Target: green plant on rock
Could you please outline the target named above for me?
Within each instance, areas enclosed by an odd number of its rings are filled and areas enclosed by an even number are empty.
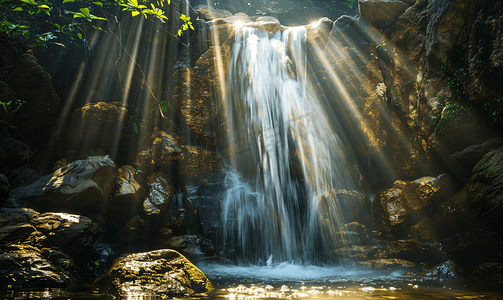
[[[3,106],[4,109],[7,114],[12,114],[19,110],[22,106],[22,105],[27,103],[28,102],[21,100],[17,99],[13,101],[4,102],[0,101],[0,105]]]

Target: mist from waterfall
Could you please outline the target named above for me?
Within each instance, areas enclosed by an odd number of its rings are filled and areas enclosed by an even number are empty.
[[[228,131],[229,148],[226,157],[230,169],[225,182],[226,190],[223,201],[222,214],[224,248],[230,249],[235,248],[238,256],[242,261],[267,263],[288,261],[308,264],[321,262],[330,256],[331,251],[339,247],[342,238],[341,227],[345,222],[344,213],[327,194],[331,191],[343,189],[354,190],[356,186],[352,172],[357,174],[351,153],[345,146],[340,135],[334,128],[333,116],[328,116],[316,93],[307,73],[306,42],[306,31],[304,27],[294,27],[272,34],[256,28],[243,26],[238,28],[232,48],[227,81],[228,90],[226,127]]]

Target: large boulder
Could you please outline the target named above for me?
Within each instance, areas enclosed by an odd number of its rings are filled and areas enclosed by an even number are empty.
[[[53,88],[51,81],[51,77],[38,62],[35,56],[30,53],[24,53],[19,56],[12,62],[14,67],[9,73],[4,85],[4,91],[10,90],[15,92],[16,98],[23,102],[18,105],[13,102],[10,106],[12,109],[0,110],[0,119],[3,125],[13,126],[20,132],[24,134],[30,134],[41,128],[51,125],[59,109],[60,101]]]
[[[99,227],[95,222],[88,218],[83,216],[64,213],[44,213],[33,216],[30,221],[30,224],[45,235],[47,236],[52,245],[57,247],[69,255],[73,256],[84,253],[100,235],[101,231]]]
[[[67,286],[68,278],[62,273],[57,271],[55,266],[48,260],[43,257],[37,250],[30,247],[10,247],[2,246],[0,257],[0,287],[4,290],[16,288],[59,288]]]
[[[126,297],[130,295],[149,297],[168,297],[190,295],[196,293],[206,293],[212,291],[213,287],[211,283],[202,272],[183,256],[174,250],[164,249],[147,252],[131,254],[114,260],[108,273],[98,279],[95,284],[99,286],[101,292],[109,293],[115,296],[121,296]]]
[[[123,149],[131,149],[133,145],[130,142],[135,134],[133,122],[132,118],[127,108],[121,106],[117,103],[109,103],[99,102],[88,104],[74,111],[71,115],[68,122],[63,130],[60,141],[60,145],[61,155],[65,157],[69,160],[82,159],[91,155],[99,155],[108,154],[115,160],[120,157],[123,161],[127,155]]]
[[[406,1],[394,0],[358,0],[359,4],[360,16],[369,22],[373,27],[380,29],[386,29],[392,26],[396,19],[404,13],[406,9],[411,6]]]
[[[456,190],[456,185],[454,179],[450,176],[446,174],[442,174],[436,177],[426,177],[420,178],[414,181],[403,181],[399,180],[394,183],[392,188],[377,194],[375,198],[375,203],[373,209],[373,223],[378,235],[382,236],[405,238],[409,232],[411,226],[415,225],[413,221],[420,222],[427,215],[431,214],[439,204],[447,200],[455,194]],[[418,226],[425,225],[420,223]]]
[[[468,200],[473,206],[477,207],[483,218],[491,225],[493,229],[503,233],[503,225],[501,221],[503,217],[503,194],[502,190],[503,182],[503,148],[499,148],[486,154],[480,162],[473,168],[471,177],[467,186]]]
[[[42,177],[32,184],[13,190],[8,201],[17,205],[24,207],[31,207],[43,211],[62,211],[76,213],[87,213],[96,210],[101,202],[108,200],[115,187],[116,171],[115,165],[109,156],[92,156],[85,160],[75,161],[59,169],[52,173]]]

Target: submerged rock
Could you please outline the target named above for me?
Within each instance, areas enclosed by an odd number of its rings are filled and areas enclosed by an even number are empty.
[[[501,283],[503,282],[503,263],[487,262],[489,263],[484,263],[476,266],[471,273],[470,277],[482,280],[484,280],[484,282]]]
[[[75,161],[57,170],[53,173],[42,177],[32,184],[13,190],[8,201],[26,207],[31,207],[43,211],[62,211],[76,213],[90,212],[96,210],[101,202],[108,200],[115,186],[116,169],[114,163],[109,156],[92,156],[87,159]]]
[[[205,293],[213,290],[212,284],[202,272],[183,256],[175,250],[164,249],[148,252],[132,254],[115,259],[108,273],[98,279],[95,284],[99,286],[101,292],[124,297],[132,296],[139,297],[165,297],[189,295],[196,293]]]

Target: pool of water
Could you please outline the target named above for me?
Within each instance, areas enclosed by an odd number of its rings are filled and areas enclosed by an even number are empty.
[[[336,267],[304,267],[287,264],[281,264],[276,266],[252,266],[244,267],[213,265],[203,265],[199,266],[207,275],[214,284],[215,290],[208,294],[194,295],[190,297],[179,297],[170,299],[222,299],[239,300],[272,299],[503,299],[503,285],[490,285],[467,278],[429,278],[418,276],[407,276],[406,271],[375,271],[360,269]],[[98,300],[114,298],[99,293],[90,283],[81,283],[72,287],[65,289],[24,290],[20,291],[0,291],[0,299],[94,299]],[[136,300],[167,299],[154,295],[144,295],[126,295],[124,299]]]

